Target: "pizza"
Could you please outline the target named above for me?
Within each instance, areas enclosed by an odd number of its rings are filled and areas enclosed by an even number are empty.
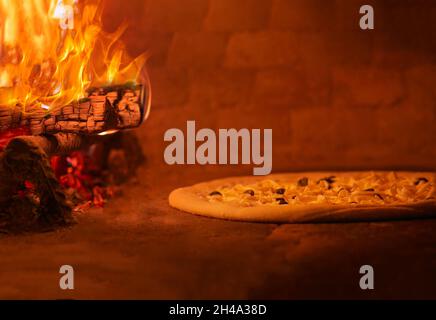
[[[259,222],[282,223],[330,222],[349,221],[366,221],[431,217],[436,215],[435,173],[431,172],[339,172],[335,173],[317,172],[273,174],[268,176],[233,177],[205,182],[174,190],[169,197],[169,202],[172,207],[198,215],[233,220]]]

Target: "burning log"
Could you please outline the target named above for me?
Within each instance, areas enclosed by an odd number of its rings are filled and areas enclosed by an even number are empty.
[[[22,150],[17,146],[30,145],[36,145],[49,156],[54,155],[64,155],[76,150],[83,149],[98,141],[103,140],[105,136],[88,136],[72,133],[56,133],[58,134],[43,136],[19,136],[10,140],[5,151],[5,155],[18,153]]]
[[[77,93],[87,88],[89,83],[123,83],[127,81],[141,82],[148,79],[144,67],[147,55],[143,54],[133,59],[127,53],[123,44],[119,40],[122,32],[106,33],[101,23],[103,8],[98,1],[75,8],[86,19],[74,19],[74,30],[58,30],[62,1],[50,0],[42,6],[40,1],[0,1],[0,20],[9,22],[0,26],[0,222],[0,233],[4,219],[14,218],[21,215],[26,222],[30,216],[39,221],[49,221],[66,222],[71,214],[71,209],[66,200],[68,190],[59,182],[67,173],[52,169],[64,169],[63,165],[57,166],[50,162],[56,153],[71,156],[70,151],[80,150],[76,154],[88,155],[96,148],[101,148],[102,154],[109,157],[118,142],[122,145],[123,152],[128,168],[131,161],[141,159],[128,154],[127,150],[141,153],[136,139],[125,139],[129,135],[122,130],[138,127],[148,114],[149,93],[143,85],[129,84],[88,89],[82,100],[72,101]],[[66,161],[65,170],[70,176],[75,174],[73,157],[58,156]],[[21,27],[30,23],[34,28]],[[62,91],[57,90],[62,83]]]
[[[5,152],[0,156],[0,203],[1,215],[7,215],[7,220],[19,220],[25,211],[21,224],[26,225],[37,222],[38,224],[46,226],[65,225],[73,222],[72,215],[72,209],[51,167],[48,155],[39,144],[37,137],[24,137],[11,140]],[[29,197],[20,196],[20,191],[25,189],[26,185],[31,187],[33,196]]]
[[[101,133],[108,131],[118,131],[139,126],[145,117],[145,93],[141,85],[130,86],[126,85],[91,89],[87,98],[55,110],[51,112],[43,109],[39,106],[30,108],[31,112],[23,112],[19,106],[14,107],[0,107],[0,131],[11,131],[25,127],[31,135],[16,136],[9,140],[3,152],[0,150],[0,228],[2,220],[16,220],[22,212],[27,212],[26,217],[21,219],[20,224],[36,222],[37,225],[51,226],[66,225],[72,222],[72,208],[50,164],[50,155],[65,155],[76,150],[84,150],[88,147],[97,143],[103,146],[102,154],[107,158],[112,148],[119,148],[126,149],[127,166],[129,170],[134,170],[143,159],[137,138],[121,132],[106,135]],[[20,190],[26,190],[26,202],[19,196]],[[107,159],[102,159],[102,167],[108,167]]]
[[[122,86],[114,86],[102,88],[93,88],[88,91],[88,97],[76,102],[60,108],[56,109],[51,113],[50,110],[44,109],[44,105],[36,105],[28,107],[23,111],[22,106],[16,106],[12,108],[9,106],[0,106],[0,132],[23,126],[29,127],[32,135],[53,134],[60,132],[65,133],[75,133],[88,135],[101,133],[106,131],[133,128],[139,126],[143,120],[145,116],[144,106],[145,102],[145,93],[142,85],[126,85]]]

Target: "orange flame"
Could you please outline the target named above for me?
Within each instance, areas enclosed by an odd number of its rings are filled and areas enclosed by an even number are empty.
[[[119,40],[126,26],[121,27],[115,32],[110,34],[103,31],[101,19],[103,8],[99,0],[90,1],[66,0],[0,0],[0,105],[25,106],[39,104],[52,110],[57,107],[61,107],[86,96],[86,90],[91,87],[138,81],[146,59],[145,53],[134,59],[127,56],[124,46]]]

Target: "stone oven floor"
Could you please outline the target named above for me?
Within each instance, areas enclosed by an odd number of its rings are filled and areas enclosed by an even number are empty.
[[[199,181],[198,175],[153,174],[144,170],[141,174],[141,182],[131,183],[125,188],[122,196],[112,200],[105,209],[95,209],[78,216],[78,224],[70,228],[47,233],[18,235],[0,235],[0,298],[17,299],[25,298],[42,299],[234,299],[259,298],[297,299],[306,298],[390,298],[436,298],[436,220],[367,223],[286,225],[243,223],[209,219],[186,214],[170,208],[167,203],[167,194],[175,187]],[[373,265],[375,272],[375,290],[365,292],[359,288],[359,267],[366,264]],[[75,290],[65,291],[59,289],[59,267],[66,264],[73,265],[75,272]]]

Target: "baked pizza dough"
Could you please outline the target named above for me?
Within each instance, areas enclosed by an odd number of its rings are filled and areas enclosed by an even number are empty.
[[[171,206],[184,211],[203,216],[225,219],[243,221],[274,223],[343,222],[422,218],[436,216],[435,172],[369,172],[315,172],[274,174],[267,176],[234,177],[204,182],[188,187],[176,189],[169,195],[169,202]]]

